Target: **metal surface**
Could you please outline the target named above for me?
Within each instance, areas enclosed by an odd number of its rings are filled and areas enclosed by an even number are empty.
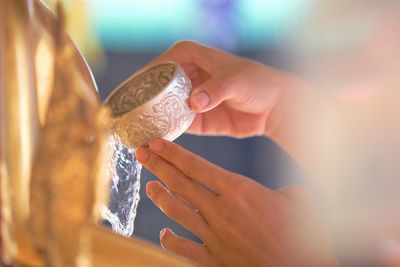
[[[107,176],[105,171],[106,133],[102,122],[106,121],[106,112],[102,112],[101,105],[97,96],[84,78],[84,72],[80,68],[80,56],[66,33],[63,14],[58,8],[53,90],[49,102],[44,124],[40,132],[38,144],[34,162],[30,187],[31,195],[30,199],[31,211],[30,217],[32,234],[35,247],[41,254],[49,266],[69,267],[76,266],[76,260],[79,254],[80,249],[78,245],[83,229],[88,225],[97,223],[99,216],[99,200],[106,195],[106,181]]]
[[[113,117],[113,121],[110,127],[111,131],[119,136],[125,145],[132,148],[147,145],[150,140],[157,137],[161,137],[171,141],[175,139],[185,131],[189,127],[195,116],[195,112],[189,107],[189,98],[192,87],[190,80],[178,64],[171,62],[156,65],[142,72],[131,77],[115,89],[105,101],[105,105],[110,107]]]
[[[54,67],[56,55],[56,45],[57,21],[55,16],[40,1],[26,0],[11,1],[7,0],[0,0],[0,7],[0,120],[1,126],[0,130],[1,142],[0,162],[1,170],[2,224],[3,258],[6,263],[15,263],[16,259],[20,263],[32,266],[44,264],[34,247],[30,229],[31,208],[30,204],[31,192],[30,187],[33,158],[37,147],[39,131],[41,127],[45,125],[47,110],[52,92],[54,80]],[[99,104],[96,92],[96,87],[86,63],[68,37],[63,41],[70,45],[71,53],[70,59],[74,64],[77,72],[81,73],[81,82],[85,85],[79,93],[90,95]]]
[[[28,230],[29,202],[29,186],[31,167],[34,149],[36,145],[36,139],[39,127],[39,116],[36,85],[35,74],[35,56],[37,41],[33,31],[37,26],[34,19],[35,5],[34,1],[12,1],[2,0],[0,11],[0,57],[1,73],[0,82],[1,120],[1,159],[2,213],[3,259],[8,263],[12,263],[17,257],[21,262],[30,263],[36,265],[40,263],[40,259],[34,250]],[[44,70],[47,74],[50,69]],[[46,91],[44,87],[42,92]]]
[[[107,165],[106,147],[107,143],[105,124],[107,126],[109,113],[100,103],[91,73],[79,52],[65,31],[65,22],[60,6],[58,10],[58,17],[51,13],[39,0],[0,0],[0,149],[1,225],[2,255],[3,263],[15,266],[46,266],[51,267],[98,266],[129,266],[133,263],[142,266],[191,266],[191,264],[153,247],[127,239],[123,239],[114,233],[100,229],[96,225],[99,217],[100,203],[105,201],[107,193],[109,175],[105,169]],[[118,260],[114,260],[113,256],[118,254]]]

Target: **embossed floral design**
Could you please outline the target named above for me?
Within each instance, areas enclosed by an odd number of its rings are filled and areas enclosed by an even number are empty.
[[[110,106],[113,116],[119,116],[139,106],[148,101],[159,93],[172,79],[177,66],[173,63],[169,63],[156,66],[135,77],[116,89],[116,92],[109,97],[106,101],[106,105]]]
[[[165,94],[158,100],[153,99],[154,103],[138,114],[134,112],[128,113],[117,120],[113,127],[113,131],[119,135],[123,143],[132,148],[147,144],[150,139],[161,137],[172,140],[184,132],[194,118],[195,114],[189,106],[188,100],[191,90],[191,83],[181,69],[179,68],[171,82],[165,88]],[[161,75],[155,79],[163,79],[166,77]]]

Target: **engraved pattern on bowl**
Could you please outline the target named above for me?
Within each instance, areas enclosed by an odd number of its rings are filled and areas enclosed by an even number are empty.
[[[195,116],[195,112],[189,107],[189,98],[192,87],[190,80],[178,64],[172,62],[169,62],[154,66],[143,72],[130,78],[115,89],[105,101],[105,105],[110,107],[113,117],[113,122],[110,126],[110,130],[119,136],[122,142],[127,146],[133,148],[147,145],[150,140],[159,137],[172,141],[184,132],[190,126]]]

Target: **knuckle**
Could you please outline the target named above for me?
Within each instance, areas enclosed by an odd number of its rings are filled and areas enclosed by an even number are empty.
[[[236,193],[240,195],[248,195],[253,190],[251,190],[249,182],[245,179],[238,179],[240,180],[236,181],[236,185],[237,189],[236,188]]]
[[[242,188],[246,187],[246,182],[240,174],[235,173],[228,170],[223,170],[218,174],[218,179],[214,179],[214,184],[221,188],[225,189],[226,191],[231,192],[236,194],[238,189],[242,190]]]
[[[230,84],[230,80],[227,78],[222,78],[218,79],[215,79],[213,80],[214,84],[212,89],[214,94],[218,99],[222,99],[227,95]]]
[[[173,144],[174,143],[167,142],[164,150],[164,156],[169,159],[170,158],[177,154],[178,150],[177,145]]]
[[[167,182],[166,185],[170,191],[174,194],[175,194],[182,191],[183,187],[183,183],[178,179],[175,177],[170,177]]]
[[[254,203],[255,202],[248,198],[248,197],[241,195],[243,196],[238,197],[236,201],[236,203],[238,210],[251,210]]]
[[[196,177],[203,174],[208,172],[209,170],[207,164],[207,163],[204,159],[199,156],[189,152],[186,152],[182,149],[180,149],[181,154],[186,154],[181,156],[185,159],[183,163],[185,167],[189,172],[189,173],[195,177]]]
[[[170,201],[167,201],[165,199],[161,205],[161,207],[164,213],[171,218],[176,218],[177,214],[177,209],[175,205]]]
[[[188,40],[183,40],[178,42],[173,45],[173,48],[179,49],[183,49],[184,50],[193,48],[196,44],[195,42]]]
[[[159,164],[159,159],[156,155],[152,154],[150,154],[146,162],[147,168],[152,169],[150,170],[154,170],[158,168]]]

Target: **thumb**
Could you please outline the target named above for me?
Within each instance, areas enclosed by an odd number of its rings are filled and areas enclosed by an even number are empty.
[[[227,87],[227,83],[223,82],[219,79],[211,78],[202,84],[193,89],[190,98],[190,105],[193,110],[200,113],[208,111],[214,108],[220,104],[220,103],[229,98],[228,93]]]

